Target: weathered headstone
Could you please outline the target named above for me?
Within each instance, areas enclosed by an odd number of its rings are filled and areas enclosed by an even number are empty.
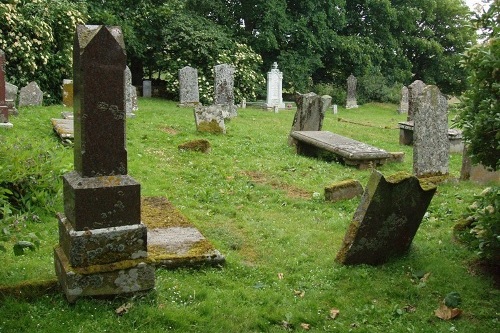
[[[422,93],[417,97],[415,105],[414,122],[414,131],[413,136],[414,140],[413,149],[413,168],[414,174],[418,177],[444,175],[448,174],[449,153],[450,143],[448,137],[448,127],[447,100],[445,96],[441,94],[439,90],[436,86],[431,85],[425,87]]]
[[[19,107],[24,106],[41,106],[43,102],[43,93],[36,82],[33,81],[24,87],[20,89],[19,100]]]
[[[426,86],[424,82],[420,80],[415,80],[413,83],[408,86],[408,110],[407,121],[413,121],[413,116],[415,112],[417,97],[422,93],[425,86]]]
[[[346,109],[357,108],[358,108],[356,96],[356,90],[357,80],[355,76],[351,74],[348,78],[347,81],[347,94]]]
[[[16,107],[18,91],[18,87],[8,82],[5,82],[5,92],[6,96],[5,98],[9,113],[9,115],[18,115],[18,111]]]
[[[234,99],[234,72],[235,70],[233,66],[226,64],[222,64],[214,67],[215,78],[214,89],[214,104],[216,104],[228,106],[227,118],[233,118],[237,116],[237,110]]]
[[[68,300],[73,303],[79,296],[100,295],[113,295],[148,290],[154,287],[154,268],[147,260],[147,228],[141,222],[140,184],[127,174],[127,153],[125,145],[125,119],[124,74],[126,59],[123,35],[119,27],[78,25],[76,31],[73,52],[74,105],[74,160],[75,170],[63,175],[64,214],[59,214],[59,245],[54,249],[56,274]]]
[[[126,116],[131,118],[136,116],[133,112],[133,92],[135,92],[135,88],[132,84],[132,75],[130,70],[128,66],[126,66],[124,74],[124,80],[125,106]]]
[[[63,82],[63,103],[64,107],[71,108],[73,107],[73,80],[68,79],[64,79]]]
[[[215,105],[205,106],[199,105],[194,108],[194,113],[197,131],[202,132],[219,133],[226,134],[225,122],[224,124],[225,115],[228,111],[229,105],[219,105]]]
[[[399,173],[386,179],[380,172],[374,170],[369,180],[353,218],[344,238],[343,243],[336,257],[337,262],[348,265],[355,264],[366,264],[373,265],[382,264],[394,257],[401,256],[408,251],[436,189],[433,185],[422,186],[417,178],[405,173]]]
[[[296,98],[297,110],[295,114],[290,133],[294,131],[321,131],[322,125],[326,110],[327,110],[331,103],[332,98],[327,95],[320,96],[312,92],[305,94],[297,94]],[[288,141],[289,145],[295,145],[296,141],[293,137],[289,136]]]
[[[8,106],[7,108],[6,100],[5,77],[5,63],[6,63],[4,51],[0,49],[0,127],[12,127],[12,124],[8,122],[9,115]]]
[[[149,80],[144,80],[143,83],[143,97],[149,98],[152,97],[152,82]]]
[[[267,97],[266,104],[267,108],[272,108],[276,107],[284,109],[285,107],[282,96],[282,86],[283,74],[278,68],[277,62],[274,62],[271,70],[267,74]]]
[[[408,95],[408,88],[405,86],[403,86],[401,90],[400,108],[398,109],[398,113],[402,114],[403,113],[408,113],[408,100],[409,102]]]
[[[489,170],[481,164],[473,164],[471,160],[470,154],[466,145],[463,149],[462,164],[460,178],[460,180],[469,180],[477,183],[484,184],[493,183],[500,186],[500,170],[495,171]]]
[[[199,104],[199,97],[198,74],[197,69],[189,66],[185,66],[179,70],[179,100],[181,106],[195,106]]]
[[[138,111],[138,104],[137,89],[134,85],[130,85],[130,93],[132,104],[132,111]]]

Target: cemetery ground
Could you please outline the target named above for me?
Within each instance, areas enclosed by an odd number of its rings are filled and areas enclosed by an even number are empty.
[[[19,178],[57,189],[55,193],[41,189],[35,193],[27,193],[23,200],[31,209],[26,218],[3,221],[2,228],[10,229],[11,239],[3,243],[8,252],[0,252],[0,332],[130,332],[281,332],[285,331],[338,332],[493,332],[499,329],[500,292],[492,276],[483,273],[472,252],[453,238],[453,228],[485,185],[459,181],[461,154],[450,155],[450,173],[453,179],[439,185],[407,255],[380,266],[342,266],[334,261],[354,212],[359,202],[359,198],[333,203],[325,202],[323,192],[325,187],[349,178],[356,179],[366,186],[370,172],[328,161],[299,156],[286,144],[295,111],[285,110],[275,113],[256,108],[240,109],[237,117],[226,123],[227,135],[196,132],[192,108],[177,108],[176,103],[158,99],[139,99],[139,111],[126,124],[129,174],[140,183],[142,196],[164,196],[202,232],[227,259],[223,267],[186,268],[173,270],[156,269],[156,289],[143,295],[117,297],[112,299],[79,298],[75,304],[69,304],[56,285],[52,251],[58,240],[56,212],[63,212],[61,175],[73,169],[73,147],[63,145],[53,132],[50,119],[60,117],[62,106],[20,108],[19,116],[10,118],[14,128],[0,132],[0,168],[14,168]],[[340,109],[336,116],[328,109],[322,128],[392,152],[405,152],[403,163],[387,163],[377,169],[387,176],[401,171],[412,172],[412,147],[398,145],[398,123],[407,117],[396,113],[397,105],[368,104],[356,109]],[[450,292],[459,292],[461,316],[448,320],[439,319],[434,312]],[[25,255],[13,256],[12,247],[16,240],[30,240],[32,232],[40,244],[35,251],[25,250]],[[207,139],[211,145],[211,153],[178,150],[178,145],[197,139]]]

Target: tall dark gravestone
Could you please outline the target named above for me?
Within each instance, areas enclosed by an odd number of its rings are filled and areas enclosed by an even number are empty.
[[[6,102],[6,95],[5,72],[5,65],[6,61],[5,58],[5,54],[3,50],[0,50],[0,127],[13,127],[8,121],[9,113],[9,109]]]
[[[73,303],[79,296],[112,295],[147,290],[154,287],[154,267],[147,262],[147,227],[141,223],[140,204],[140,184],[127,174],[127,153],[125,145],[125,103],[124,88],[126,57],[122,32],[119,27],[79,25],[75,35],[73,56],[74,102],[74,160],[75,170],[63,175],[64,214],[59,214],[59,245],[55,250],[55,260],[56,272],[68,300]]]

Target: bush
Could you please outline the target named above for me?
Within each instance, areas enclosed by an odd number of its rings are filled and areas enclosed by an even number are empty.
[[[363,104],[369,102],[378,102],[399,104],[401,95],[401,90],[402,86],[399,84],[389,84],[386,78],[382,75],[378,69],[372,69],[369,73],[360,77],[357,82],[357,100],[358,104]]]
[[[321,84],[316,84],[313,89],[314,92],[319,95],[328,95],[332,97],[332,104],[343,105],[347,104],[346,103],[346,98],[347,96],[346,87],[341,87],[328,83],[319,83]]]

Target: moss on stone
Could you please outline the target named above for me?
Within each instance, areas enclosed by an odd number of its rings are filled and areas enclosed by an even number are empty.
[[[214,119],[209,122],[202,122],[199,124],[198,125],[198,131],[202,132],[217,133],[223,133],[224,131],[223,129],[215,119]]]
[[[48,293],[57,292],[60,290],[58,282],[55,278],[50,280],[44,280],[40,281],[36,280],[24,281],[21,283],[11,286],[0,286],[0,299],[8,297],[12,297],[24,299],[33,299],[39,297]]]
[[[356,187],[359,183],[357,180],[353,179],[347,179],[331,185],[325,188],[325,190],[331,190],[347,188],[352,187]]]
[[[204,139],[197,139],[199,140],[195,140],[184,143],[179,145],[178,148],[180,150],[186,150],[199,152],[206,153],[210,152],[211,148],[211,145],[209,141]]]
[[[143,197],[141,204],[141,220],[149,229],[176,227],[191,227],[192,225],[185,216],[181,213],[164,197]]]

